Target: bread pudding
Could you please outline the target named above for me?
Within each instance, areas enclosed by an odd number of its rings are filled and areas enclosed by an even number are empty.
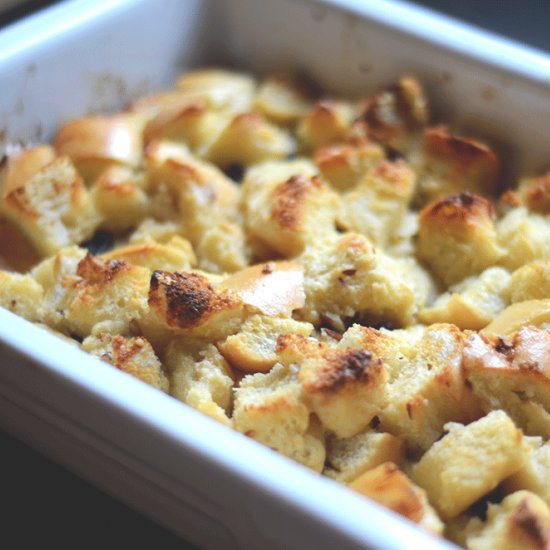
[[[0,170],[0,305],[64,337],[91,354],[272,449],[392,509],[430,531],[470,549],[550,548],[550,174],[528,175],[511,188],[505,186],[499,156],[490,146],[432,120],[422,84],[409,76],[356,101],[328,97],[302,79],[277,72],[259,80],[250,75],[222,69],[205,69],[182,74],[174,88],[142,98],[115,115],[87,116],[62,123],[52,143],[10,148]]]

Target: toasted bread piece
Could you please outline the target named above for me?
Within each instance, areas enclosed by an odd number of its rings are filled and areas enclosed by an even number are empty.
[[[83,338],[91,334],[94,329],[113,334],[130,335],[134,324],[146,312],[150,273],[148,269],[115,260],[105,261],[91,255],[84,250],[75,247],[65,249],[38,265],[32,273],[44,289],[44,319],[51,326],[61,332]]]
[[[544,174],[532,177],[523,178],[519,183],[517,192],[522,202],[532,211],[546,214],[550,213],[550,170]]]
[[[416,179],[416,175],[404,161],[400,160],[393,162],[384,160],[368,171],[354,188],[343,196],[342,214],[339,222],[339,226],[367,236],[376,246],[384,247],[390,242],[396,229],[400,226],[413,193]]]
[[[350,129],[354,115],[354,110],[351,105],[341,101],[324,100],[315,103],[312,109],[303,117],[298,126],[297,133],[300,149],[306,152],[314,151],[318,148],[343,141],[347,133]]]
[[[250,264],[250,258],[251,252],[246,240],[244,231],[239,224],[231,223],[223,223],[205,230],[199,240],[196,247],[196,251],[198,259],[198,266],[203,270],[215,273],[230,273],[243,269]]]
[[[165,361],[170,381],[170,393],[179,400],[207,415],[227,425],[231,425],[232,393],[234,381],[234,376],[231,368],[215,347],[210,345],[200,351],[198,358],[189,353],[184,342],[173,340],[166,350]]]
[[[231,223],[238,219],[239,187],[216,167],[194,157],[183,147],[175,146],[167,142],[154,142],[148,146],[146,151],[147,171],[152,194],[164,196],[166,203],[160,203],[159,218],[166,220],[172,216],[174,220],[181,220],[183,233],[195,246],[205,231],[214,226],[224,223]]]
[[[278,360],[277,347],[277,340],[280,335],[290,333],[308,337],[313,330],[313,326],[308,323],[299,322],[292,319],[255,315],[243,323],[238,334],[229,336],[225,341],[218,344],[219,351],[230,364],[238,370],[250,373],[259,372],[268,372]]]
[[[550,511],[547,505],[535,495],[527,491],[519,491],[508,496],[499,504],[490,504],[487,513],[487,517],[485,523],[476,518],[472,519],[466,527],[466,547],[470,550],[545,550],[550,548]]]
[[[218,165],[226,167],[232,164],[238,164],[246,166],[270,160],[282,159],[296,152],[296,145],[290,133],[268,121],[257,112],[248,112],[236,116],[228,122],[204,153],[205,158]]]
[[[405,445],[403,440],[388,433],[382,433],[367,431],[348,438],[341,439],[334,436],[327,438],[327,465],[322,473],[345,484],[357,478],[363,473],[387,462],[398,464],[404,459]]]
[[[284,257],[293,257],[300,253],[308,243],[312,243],[322,235],[335,231],[335,223],[339,213],[339,198],[315,173],[315,167],[310,162],[297,161],[261,164],[248,171],[242,186],[242,199],[245,211],[245,225],[248,235],[261,241]]]
[[[260,85],[254,101],[254,107],[264,115],[268,119],[281,124],[290,124],[295,122],[309,111],[311,107],[311,91],[304,82],[287,73],[277,72],[269,75],[262,81]]]
[[[397,83],[382,90],[366,100],[360,118],[367,124],[368,135],[386,146],[403,153],[407,152],[415,146],[421,131],[428,121],[428,110],[426,98],[421,85],[416,79],[408,76],[400,79]]]
[[[110,116],[92,115],[67,121],[59,127],[54,142],[54,146],[58,154],[69,156],[85,180],[90,183],[103,171],[107,168],[114,165],[122,165],[134,168],[138,167],[141,162],[143,145],[142,132],[146,120],[141,115],[132,113],[123,113]]]
[[[488,337],[474,333],[469,336],[464,351],[463,363],[467,378],[484,411],[502,409],[528,434],[550,437],[550,332],[532,327],[523,327],[510,338]]]
[[[443,530],[443,524],[435,511],[429,504],[425,491],[416,485],[392,462],[386,462],[365,472],[348,484],[350,488],[370,498],[427,529],[436,533],[441,534]]]
[[[318,472],[322,471],[325,460],[325,449],[323,431],[303,401],[300,383],[297,378],[297,368],[275,365],[268,374],[245,375],[235,393],[233,420],[236,430]]]
[[[419,321],[428,324],[446,322],[454,324],[461,329],[479,330],[486,326],[494,318],[505,309],[507,302],[506,297],[511,277],[508,271],[499,267],[490,267],[477,276],[470,277],[450,287],[448,291],[439,296],[435,302],[428,308],[422,310],[418,317]]]
[[[343,330],[346,321],[352,318],[359,318],[366,324],[382,324],[387,323],[394,326],[406,326],[412,322],[418,310],[425,304],[432,289],[432,282],[423,270],[413,260],[392,258],[379,249],[376,249],[366,237],[355,233],[346,233],[341,235],[335,234],[318,240],[306,248],[300,259],[305,269],[305,281],[306,303],[304,308],[298,312],[300,318],[318,325],[329,320],[336,329]]]
[[[141,336],[129,337],[98,332],[98,333],[85,339],[82,344],[82,349],[96,356],[120,370],[164,392],[168,392],[169,384],[160,362],[149,342]]]
[[[510,270],[514,270],[532,261],[550,259],[550,220],[539,214],[531,213],[524,207],[517,207],[509,211],[498,223],[496,227],[499,245],[506,253],[500,258],[499,263]]]
[[[504,251],[497,240],[497,235],[493,221],[495,215],[493,203],[486,198],[466,192],[449,195],[426,206],[421,213],[417,249],[418,255],[448,287],[466,278],[480,273],[493,265],[503,257]]]
[[[341,438],[352,437],[365,429],[373,418],[378,415],[387,402],[387,394],[386,385],[387,375],[383,362],[369,351],[346,348],[335,349],[323,344],[308,343],[303,336],[284,334],[279,337],[277,343],[277,354],[293,357],[293,363],[299,366],[298,379],[302,389],[303,400],[318,417],[324,426]],[[281,360],[285,362],[284,356]]]
[[[39,254],[44,257],[53,254],[62,248],[82,241],[91,236],[102,220],[95,208],[92,200],[81,179],[68,157],[59,157],[42,168],[18,187],[11,190],[3,198],[0,207],[1,213],[22,232],[33,245]]]
[[[548,483],[550,472],[550,442],[543,443],[541,437],[530,437],[528,443],[531,448],[531,452],[527,455],[521,468],[504,482],[503,486],[506,491],[511,492],[522,490],[527,490],[539,496],[545,502],[547,506],[550,506],[550,484]]]
[[[500,161],[492,149],[476,140],[466,137],[461,137],[451,134],[447,128],[439,126],[425,129],[422,147],[420,154],[420,161],[413,162],[414,167],[422,174],[416,191],[415,205],[424,205],[429,202],[453,193],[468,192],[479,195],[492,196],[496,195],[500,173]]]
[[[378,144],[367,141],[361,141],[357,143],[350,143],[346,142],[333,144],[317,149],[314,156],[315,163],[318,167],[322,175],[331,185],[335,189],[342,191],[353,189],[363,180],[364,176],[382,162],[385,156],[383,148]]]
[[[482,418],[466,426],[456,423],[450,423],[446,425],[447,434],[430,448],[412,470],[413,480],[426,490],[430,501],[438,511],[444,520],[457,516],[472,504],[495,488],[500,482],[521,468],[526,450],[522,440],[522,433],[504,411],[493,411]]]
[[[0,215],[0,268],[12,270],[23,273],[29,270],[40,261],[40,256],[34,248],[30,241],[23,233],[20,228]]]
[[[455,326],[440,324],[416,331],[378,331],[369,328],[355,327],[349,330],[341,341],[348,345],[353,341],[353,346],[360,346],[378,355],[388,366],[389,380],[387,404],[380,414],[380,428],[404,439],[410,452],[414,454],[426,451],[444,432],[444,425],[450,421],[469,422],[482,414],[470,390],[466,385],[462,364],[463,336]]]
[[[548,260],[539,260],[528,263],[514,271],[507,287],[506,294],[510,302],[513,303],[531,300],[539,300],[550,299],[550,259]]]
[[[120,232],[137,226],[147,215],[150,206],[149,199],[145,191],[146,181],[143,173],[139,173],[122,166],[111,166],[101,173],[91,190],[91,194],[95,205],[102,218],[102,227],[109,231]]]
[[[6,308],[14,313],[31,321],[40,321],[42,318],[41,303],[43,295],[43,287],[31,276],[26,274],[12,273],[0,270],[0,306]]]

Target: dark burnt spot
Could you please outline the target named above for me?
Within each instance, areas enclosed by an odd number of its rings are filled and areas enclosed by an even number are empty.
[[[370,423],[370,427],[373,429],[377,429],[379,427],[380,423],[381,422],[379,417],[378,416],[374,416],[371,421]]]
[[[507,341],[504,338],[500,337],[497,340],[495,347],[495,351],[504,355],[509,356],[513,354],[513,350],[514,348],[513,344]]]
[[[213,287],[200,275],[192,273],[171,273],[160,271],[154,271],[151,277],[149,297],[148,302],[150,306],[158,306],[159,294],[163,294],[165,302],[167,321],[169,325],[174,325],[185,328],[195,325],[199,320],[210,308],[214,294]]]
[[[353,276],[357,273],[357,269],[346,269],[346,270],[341,271],[342,275],[349,276]]]
[[[328,328],[321,328],[320,331],[322,334],[334,340],[339,341],[342,339],[342,334],[336,331],[332,330]]]
[[[261,272],[263,273],[261,274],[267,275],[273,273],[274,269],[274,265],[272,262],[268,262],[263,266]]]

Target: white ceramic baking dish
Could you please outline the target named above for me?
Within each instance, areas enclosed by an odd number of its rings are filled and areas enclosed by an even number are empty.
[[[35,142],[49,139],[60,120],[86,112],[119,108],[137,95],[168,85],[182,69],[214,63],[227,64],[260,72],[275,68],[303,70],[332,92],[360,96],[409,72],[417,75],[426,85],[434,107],[434,117],[494,141],[508,159],[507,179],[511,181],[519,171],[537,171],[550,165],[545,136],[550,123],[550,58],[408,5],[384,0],[277,0],[72,0],[0,32],[0,136],[6,145],[14,141]],[[0,308],[0,422],[1,426],[119,498],[203,548],[377,548],[444,548],[450,545],[421,532],[414,525],[199,414],[172,399],[107,366],[40,329]]]

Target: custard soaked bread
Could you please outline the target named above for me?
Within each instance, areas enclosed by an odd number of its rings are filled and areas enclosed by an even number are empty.
[[[550,548],[550,174],[528,174],[508,189],[498,153],[474,136],[462,135],[432,117],[422,85],[411,75],[353,101],[329,97],[297,77],[278,72],[259,80],[252,75],[221,69],[205,69],[182,74],[176,87],[138,100],[119,114],[88,116],[63,122],[52,144],[10,148],[0,169],[0,305],[54,332],[111,365],[233,429],[387,507],[427,530],[471,549]]]

